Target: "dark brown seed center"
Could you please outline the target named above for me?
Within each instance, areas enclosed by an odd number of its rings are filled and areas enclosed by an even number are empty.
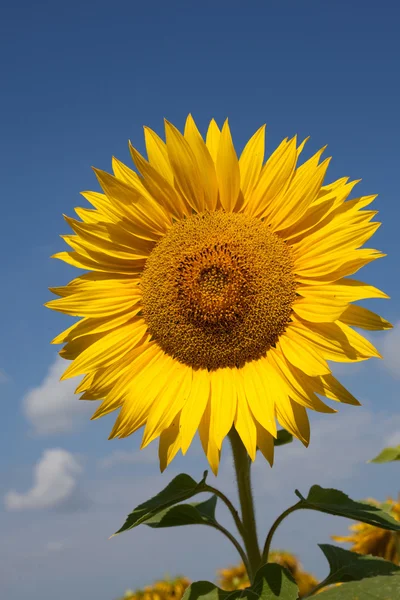
[[[153,337],[166,352],[181,362],[196,368],[212,369],[243,366],[246,362],[260,358],[275,344],[289,322],[296,287],[290,250],[282,239],[274,233],[260,220],[242,214],[218,212],[195,215],[174,224],[153,250],[146,263],[141,282],[143,297],[143,314]]]

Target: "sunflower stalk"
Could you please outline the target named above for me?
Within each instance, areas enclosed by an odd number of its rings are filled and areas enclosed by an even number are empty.
[[[254,576],[261,565],[261,555],[258,541],[253,496],[251,486],[251,475],[250,468],[251,462],[247,452],[239,436],[233,427],[229,434],[229,438],[231,443],[241,511],[241,520],[243,527],[241,532],[243,539],[248,559],[248,574],[251,584],[254,580]]]
[[[299,502],[285,510],[275,521],[272,526],[267,536],[264,546],[262,555],[262,559],[263,563],[268,561],[269,554],[270,552],[272,539],[278,527],[285,518],[290,514],[296,510],[300,508],[301,502]]]

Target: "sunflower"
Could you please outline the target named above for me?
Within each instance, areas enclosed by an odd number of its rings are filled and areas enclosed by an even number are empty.
[[[360,554],[381,557],[396,564],[400,564],[400,538],[397,532],[385,530],[366,523],[357,523],[350,526],[349,529],[352,533],[348,536],[332,536],[332,539],[339,542],[352,543],[351,550]],[[398,521],[400,521],[400,502],[392,499],[388,498],[385,503],[380,503],[372,499],[368,499],[369,503],[379,506],[388,512]]]
[[[336,412],[318,397],[356,405],[360,404],[332,375],[327,361],[355,362],[381,356],[374,346],[351,327],[375,330],[390,328],[390,323],[370,311],[352,303],[367,298],[388,298],[379,289],[347,277],[384,254],[374,249],[360,248],[380,226],[371,220],[377,212],[366,209],[376,196],[347,199],[356,183],[345,178],[323,185],[330,158],[321,161],[322,149],[298,166],[305,142],[298,144],[296,137],[284,139],[264,164],[264,126],[252,136],[238,159],[227,120],[220,131],[214,119],[210,122],[205,142],[189,114],[183,135],[170,122],[165,122],[166,142],[145,127],[146,159],[130,144],[130,150],[137,172],[113,157],[113,175],[94,169],[103,192],[83,192],[93,209],[75,208],[79,219],[64,217],[75,234],[62,236],[72,250],[56,253],[55,257],[86,272],[65,286],[50,289],[61,298],[46,303],[49,308],[82,318],[52,341],[65,344],[59,355],[72,361],[62,378],[84,375],[76,390],[85,400],[102,400],[92,419],[120,410],[109,438],[123,438],[144,427],[142,448],[159,437],[160,466],[163,471],[179,450],[186,453],[197,430],[212,470],[217,473],[223,439],[234,426],[253,461],[258,447],[272,465],[277,422],[308,446],[310,433],[307,409],[328,413]]]
[[[315,588],[318,582],[313,575],[305,571],[296,556],[286,551],[277,550],[270,552],[269,561],[280,565],[289,570],[298,585],[300,598]],[[219,578],[219,584],[222,589],[229,591],[244,589],[250,586],[248,575],[245,567],[243,563],[226,569],[222,569],[218,572]]]
[[[127,590],[124,596],[121,600],[181,600],[186,589],[190,585],[190,581],[183,577],[178,577],[173,580],[168,580],[158,581],[151,585],[147,586],[143,589],[140,589],[135,591],[131,590]]]

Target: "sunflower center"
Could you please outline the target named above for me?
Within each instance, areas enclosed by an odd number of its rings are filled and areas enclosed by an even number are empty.
[[[141,282],[143,297],[143,314],[152,335],[165,352],[182,362],[195,368],[214,369],[226,367],[241,367],[247,362],[264,356],[270,347],[274,345],[289,323],[296,286],[290,248],[260,220],[241,214],[217,211],[195,215],[174,224],[153,250],[146,263]]]

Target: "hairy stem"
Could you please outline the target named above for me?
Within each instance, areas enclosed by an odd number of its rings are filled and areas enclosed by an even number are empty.
[[[236,526],[241,536],[243,537],[243,525],[238,512],[233,504],[225,494],[216,488],[212,486],[206,485],[205,491],[211,492],[223,501],[229,510],[232,516]]]
[[[246,450],[236,430],[233,427],[229,435],[232,448],[234,464],[236,474],[238,491],[241,509],[242,535],[248,559],[248,566],[247,568],[250,582],[253,583],[255,574],[257,570],[261,565],[261,556],[257,536],[253,496],[251,488],[250,469],[250,459]]]
[[[271,542],[276,530],[282,521],[290,514],[296,510],[300,508],[301,501],[285,510],[276,520],[273,524],[267,536],[264,546],[262,555],[262,559],[263,563],[268,562],[268,558],[271,546]]]

